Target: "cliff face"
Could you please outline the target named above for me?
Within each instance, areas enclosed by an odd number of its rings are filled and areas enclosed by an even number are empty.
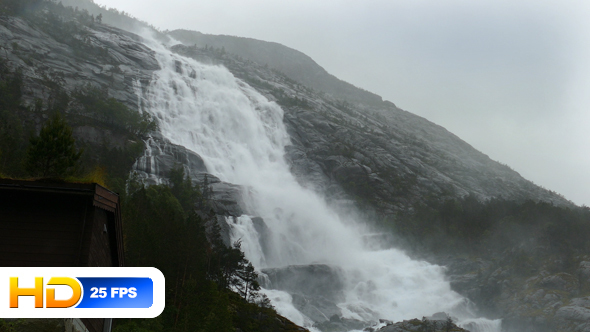
[[[533,199],[547,201],[562,205],[571,204],[560,196],[534,185],[509,168],[492,160],[443,128],[386,102],[376,106],[372,103],[352,103],[303,85],[292,77],[234,55],[178,45],[173,50],[185,55],[224,64],[232,73],[250,84],[270,99],[278,102],[285,111],[285,122],[291,135],[292,144],[286,152],[294,173],[307,185],[338,199],[349,198],[360,202],[385,214],[407,211],[417,204],[473,194],[482,200],[497,197],[513,200]],[[61,84],[64,90],[72,92],[88,84],[108,90],[109,95],[134,109],[138,107],[137,90],[148,84],[154,70],[160,69],[152,51],[141,42],[141,38],[131,33],[98,23],[89,26],[82,32],[73,34],[67,38],[59,38],[32,27],[19,18],[1,17],[0,41],[4,47],[4,57],[11,67],[22,68],[25,88],[24,97],[26,104],[34,105],[36,99],[52,98],[52,82]],[[82,139],[98,141],[103,138],[101,132],[87,128],[74,129]],[[288,50],[273,44],[268,47],[282,49],[280,53],[272,52],[267,58],[281,58]],[[165,170],[178,160],[175,156],[160,168]],[[246,49],[253,49],[262,42],[256,41]],[[193,175],[205,171],[198,165]],[[299,52],[293,51],[292,57],[302,57]],[[315,71],[313,65],[305,71]],[[248,40],[241,40],[242,44],[248,44]]]
[[[136,82],[149,82],[153,71],[160,68],[151,50],[141,43],[140,38],[133,34],[101,24],[94,24],[78,31],[63,31],[56,29],[49,33],[38,27],[33,27],[21,18],[2,16],[0,20],[0,40],[3,50],[2,58],[12,67],[22,70],[25,88],[23,98],[26,104],[33,106],[36,99],[46,100],[52,93],[52,86],[59,84],[67,91],[72,92],[87,85],[109,89],[107,94],[137,110]],[[70,34],[59,37],[60,32]]]
[[[407,211],[417,205],[471,194],[483,200],[498,196],[510,200],[531,199],[545,201],[560,205],[571,205],[563,197],[534,185],[506,166],[492,160],[443,128],[425,119],[400,109],[391,103],[386,102],[376,105],[352,103],[312,89],[283,74],[232,55],[213,50],[177,45],[172,48],[175,52],[204,61],[224,64],[235,76],[244,80],[270,99],[279,103],[285,112],[284,121],[290,133],[292,145],[287,148],[286,155],[292,166],[292,170],[304,184],[315,188],[320,192],[339,198],[350,198],[385,214]]]
[[[328,93],[340,99],[374,105],[379,105],[383,102],[380,96],[358,88],[333,76],[308,56],[296,50],[277,43],[268,42],[247,38],[223,35],[216,35],[204,34],[195,31],[179,30],[169,31],[169,36],[189,46],[194,45],[203,48],[216,48],[267,67],[281,72],[292,79],[310,88]]]
[[[347,206],[354,205],[365,212],[388,216],[411,211],[416,206],[472,194],[482,200],[494,197],[520,201],[528,199],[545,201],[564,206],[574,206],[561,196],[534,185],[506,166],[492,160],[440,126],[403,110],[373,94],[358,89],[329,75],[307,56],[277,44],[232,37],[207,36],[192,32],[176,31],[171,35],[189,44],[171,47],[174,52],[205,62],[224,65],[236,76],[282,107],[291,142],[284,154],[300,183],[324,195],[335,204]],[[44,22],[34,25],[20,18],[1,16],[0,21],[0,35],[1,57],[10,68],[22,71],[24,103],[31,108],[25,117],[39,129],[46,112],[34,109],[38,100],[59,103],[59,91],[71,94],[88,85],[105,90],[109,96],[135,110],[140,106],[138,91],[146,89],[159,67],[153,52],[135,34],[96,22],[85,24],[83,29],[61,30],[43,29]],[[170,170],[179,163],[194,180],[203,182],[206,174],[212,189],[214,211],[222,222],[224,217],[251,213],[241,201],[244,188],[220,181],[209,173],[200,156],[184,147],[172,144],[155,132],[144,137],[146,149],[133,167],[149,184],[166,182]],[[526,282],[534,286],[553,282],[558,291],[571,293],[569,297],[553,298],[547,294],[561,294],[557,292],[527,294],[523,290],[515,300],[508,296],[516,288],[506,288],[504,297],[493,298],[494,303],[517,309],[521,303],[528,303],[517,316],[550,304],[554,306],[550,313],[570,324],[587,318],[587,298],[580,297],[568,304],[570,297],[582,295],[567,284],[570,277],[561,275],[562,282],[550,275],[540,275],[538,279]],[[474,266],[455,261],[442,261],[451,266],[454,287],[470,297],[479,298],[480,302],[491,301],[480,289],[503,287],[497,285],[511,278],[509,273],[503,273],[502,266]],[[79,121],[73,125],[78,140],[93,144],[105,142],[112,147],[128,145],[130,137]],[[587,279],[587,264],[580,267],[580,273]],[[72,101],[70,109],[83,111],[81,106]],[[225,242],[229,243],[227,224],[225,230]],[[507,313],[500,310],[493,313],[500,316]],[[474,269],[478,271],[477,277],[472,276]],[[279,276],[284,271],[274,271]]]

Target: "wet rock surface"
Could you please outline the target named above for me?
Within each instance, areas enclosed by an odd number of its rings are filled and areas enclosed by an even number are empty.
[[[480,332],[472,329],[467,330],[455,325],[454,320],[444,313],[438,313],[430,317],[425,317],[421,320],[417,319],[407,320],[395,323],[389,322],[385,322],[386,326],[377,329],[373,328],[367,328],[363,331],[370,332],[419,332],[426,331],[465,332],[469,331],[474,332]]]
[[[472,194],[481,199],[496,197],[515,200],[534,199],[567,206],[572,204],[560,196],[534,185],[506,166],[492,160],[443,128],[386,102],[377,101],[366,104],[354,104],[305,87],[282,74],[227,54],[221,56],[178,45],[174,51],[213,63],[223,64],[235,75],[281,105],[292,144],[287,147],[285,157],[301,184],[327,196],[334,205],[358,202],[385,215],[407,211],[432,199],[443,200]],[[84,42],[107,51],[100,56],[78,52],[70,45],[59,41],[20,18],[1,16],[0,21],[0,43],[3,60],[13,69],[21,68],[23,76],[23,101],[33,109],[36,99],[49,99],[51,83],[59,82],[70,93],[86,85],[108,90],[108,94],[133,109],[138,109],[140,102],[137,92],[146,89],[159,66],[152,51],[143,44],[140,36],[102,24],[88,27]],[[522,267],[504,263],[501,258],[512,253],[503,253],[498,259],[453,257],[437,260],[449,267],[448,274],[453,288],[477,303],[482,313],[492,317],[504,317],[506,331],[590,331],[589,315],[590,257],[579,258],[577,267],[566,271],[555,271],[550,268],[527,272],[523,278]],[[208,173],[203,160],[196,153],[163,140],[156,132],[146,139],[147,149],[134,167],[149,184],[166,183],[170,170],[180,164],[196,183],[209,183],[213,209],[225,243],[229,244],[229,227],[224,218],[251,213],[242,201],[249,189],[222,181]],[[292,292],[294,304],[312,319],[338,329],[354,328],[358,322],[343,319],[335,303],[342,297],[339,272],[325,264],[266,270],[274,288]],[[107,140],[113,148],[127,145],[125,137],[82,124],[74,126],[75,136],[84,141],[96,143]],[[33,119],[39,128],[47,114],[34,114]],[[265,225],[257,219],[254,224],[263,235]],[[408,322],[402,327],[409,331],[413,323]]]
[[[317,323],[321,323],[333,320],[341,315],[341,311],[336,304],[344,300],[344,282],[343,275],[339,268],[323,264],[317,264],[313,265],[297,265],[280,268],[270,268],[262,270],[266,277],[263,281],[263,286],[270,289],[275,289],[285,291],[291,294],[293,298],[293,304],[305,315]]]
[[[180,167],[184,168],[184,173],[203,189],[204,186],[208,186],[210,205],[216,215],[221,216],[231,216],[236,217],[249,212],[246,207],[243,198],[244,192],[246,189],[240,186],[225,182],[208,172],[204,162],[198,154],[182,146],[171,143],[167,140],[161,137],[160,133],[152,133],[150,137],[145,141],[146,145],[146,149],[143,156],[139,157],[134,166],[134,170],[145,183],[150,185],[157,184],[167,184],[170,173],[172,169]],[[219,224],[225,229],[225,222]],[[228,239],[229,234],[221,234]]]
[[[503,331],[509,332],[514,331],[588,331],[590,319],[590,297],[580,295],[588,294],[590,290],[584,280],[586,264],[585,257],[580,257],[581,262],[574,265],[572,273],[560,272],[551,272],[553,260],[549,258],[539,263],[543,267],[538,270],[532,270],[524,269],[508,259],[486,259],[471,257],[448,257],[437,259],[438,263],[446,265],[451,287],[456,291],[474,301],[482,315],[489,317],[501,317],[503,321]]]
[[[403,110],[388,102],[368,105],[346,102],[305,87],[282,74],[228,54],[220,55],[180,45],[172,49],[183,54],[223,64],[238,77],[281,105],[285,112],[284,121],[290,134],[292,143],[286,150],[285,156],[302,184],[327,195],[333,202],[362,202],[364,206],[386,214],[410,210],[417,204],[427,203],[431,199],[441,200],[473,194],[482,199],[501,196],[507,199],[526,199],[543,200],[565,205],[571,204],[561,197],[534,185],[506,166],[493,161],[441,127]],[[153,52],[143,44],[137,35],[102,24],[95,24],[86,28],[85,43],[108,51],[100,56],[76,52],[71,46],[58,41],[21,19],[3,16],[0,20],[0,40],[6,59],[13,68],[22,68],[26,89],[24,98],[26,103],[33,105],[36,98],[44,98],[48,96],[47,80],[59,80],[69,92],[88,84],[107,89],[110,95],[134,109],[140,107],[137,92],[147,87],[154,71],[159,68]],[[155,174],[163,173],[173,161],[166,154],[159,156],[162,167],[154,170]],[[188,168],[193,169],[195,161],[188,158]],[[233,205],[231,214],[236,214],[240,211]],[[93,132],[87,128],[88,135],[92,140]],[[220,187],[219,192],[230,190]]]
[[[77,52],[71,45],[59,41],[21,18],[2,16],[0,20],[0,42],[3,58],[13,68],[22,69],[24,85],[28,88],[23,91],[24,102],[32,106],[37,98],[44,100],[51,94],[48,82],[59,82],[66,91],[74,91],[89,84],[94,87],[108,89],[109,95],[126,104],[134,109],[138,109],[138,99],[135,89],[150,82],[153,71],[159,68],[154,52],[143,44],[140,37],[129,32],[105,25],[97,24],[87,28],[83,43],[108,51],[100,56],[89,53]]]
[[[322,264],[314,264],[312,265],[294,265],[281,268],[273,268],[263,269],[263,273],[267,275],[269,282],[269,286],[275,289],[299,293],[306,295],[320,296],[332,301],[342,300],[344,295],[342,291],[344,283],[342,272],[338,267]]]
[[[173,144],[161,137],[161,135],[155,133],[145,141],[146,145],[146,150],[143,155],[139,157],[133,169],[140,174],[148,184],[161,184],[169,175],[171,170],[178,167],[183,167],[185,173],[193,179],[199,178],[199,174],[208,172],[201,157],[197,154],[179,145]]]
[[[427,204],[430,199],[441,200],[472,194],[481,199],[501,196],[506,199],[519,200],[529,199],[546,201],[561,205],[573,204],[560,196],[537,186],[506,166],[494,161],[445,129],[425,119],[400,109],[390,102],[369,105],[346,102],[304,87],[280,73],[228,54],[221,55],[202,49],[180,45],[175,45],[172,50],[183,55],[211,63],[223,64],[235,75],[281,106],[285,112],[284,121],[290,135],[292,144],[286,148],[286,158],[301,184],[324,194],[334,200],[351,198],[384,214],[394,214],[398,212],[411,210],[416,204]]]

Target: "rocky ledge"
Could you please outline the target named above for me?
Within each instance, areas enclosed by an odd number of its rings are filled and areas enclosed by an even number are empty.
[[[563,331],[590,332],[590,271],[590,256],[577,257],[578,262],[561,262],[558,258],[548,257],[539,263],[537,268],[532,268],[528,262],[514,259],[515,253],[506,252],[503,259],[492,259],[449,257],[438,261],[448,267],[448,275],[453,289],[475,302],[483,315],[494,317],[502,317],[504,332],[544,332]],[[573,268],[560,271],[556,267],[567,263]]]
[[[401,322],[394,323],[386,320],[380,320],[380,328],[367,328],[363,331],[370,332],[445,332],[468,332],[470,331],[457,326],[452,318],[445,313],[440,312],[428,317],[423,317],[420,321],[419,319],[405,320]],[[470,332],[481,332],[474,329]]]

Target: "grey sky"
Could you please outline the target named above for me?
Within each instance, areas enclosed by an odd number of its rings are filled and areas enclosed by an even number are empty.
[[[304,52],[335,76],[380,95],[398,106],[443,126],[492,158],[506,164],[537,184],[562,194],[576,203],[590,205],[590,48],[590,3],[576,1],[432,0],[365,0],[361,1],[325,0],[240,1],[236,0],[95,0],[95,2],[127,12],[162,29],[190,29],[206,33],[235,35],[277,42]]]

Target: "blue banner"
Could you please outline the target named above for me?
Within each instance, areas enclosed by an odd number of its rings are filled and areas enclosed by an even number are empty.
[[[153,282],[150,278],[106,277],[102,278],[86,277],[78,277],[77,279],[81,282],[83,290],[83,298],[76,308],[150,308],[153,304]]]

